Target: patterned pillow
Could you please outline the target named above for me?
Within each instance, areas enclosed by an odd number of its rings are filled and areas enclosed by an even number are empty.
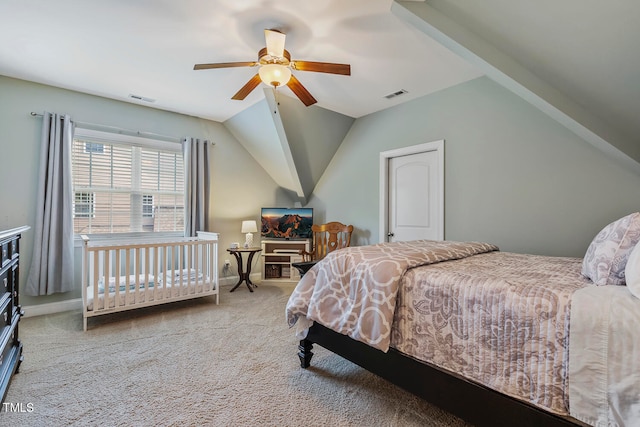
[[[634,248],[629,256],[625,269],[626,282],[627,286],[631,292],[635,297],[640,298],[640,244],[637,244]]]
[[[597,234],[589,246],[583,260],[582,274],[593,281],[597,285],[625,285],[625,269],[628,257],[633,249],[640,239],[640,213],[636,212],[620,219],[608,225]]]

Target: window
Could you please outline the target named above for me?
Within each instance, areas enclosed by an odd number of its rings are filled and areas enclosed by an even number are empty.
[[[73,208],[73,214],[74,218],[92,218],[94,215],[94,194],[87,192],[75,192]]]
[[[74,203],[74,230],[76,234],[89,233],[93,234],[147,232],[182,232],[184,228],[184,185],[183,158],[180,144],[77,128],[74,136],[72,156]]]
[[[86,154],[87,153],[104,153],[104,145],[102,144],[97,143],[85,142],[84,145]]]
[[[151,218],[154,216],[153,207],[154,207],[153,200],[153,195],[146,194],[142,196],[142,213],[143,217],[147,218]]]

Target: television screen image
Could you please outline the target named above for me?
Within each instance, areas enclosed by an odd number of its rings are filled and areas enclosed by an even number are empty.
[[[261,234],[262,238],[284,239],[306,239],[312,237],[311,227],[313,223],[313,208],[261,208]]]

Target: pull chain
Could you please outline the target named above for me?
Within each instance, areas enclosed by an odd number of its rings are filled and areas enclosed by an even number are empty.
[[[274,98],[276,106],[277,105],[279,105],[278,96],[278,92],[277,90],[278,86],[273,86]],[[277,109],[274,109],[274,114],[277,114]]]

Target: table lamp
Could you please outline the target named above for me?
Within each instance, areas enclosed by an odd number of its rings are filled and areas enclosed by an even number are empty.
[[[246,239],[244,245],[245,249],[253,246],[253,232],[257,232],[257,225],[255,220],[242,221],[242,227],[241,232],[246,234]]]

